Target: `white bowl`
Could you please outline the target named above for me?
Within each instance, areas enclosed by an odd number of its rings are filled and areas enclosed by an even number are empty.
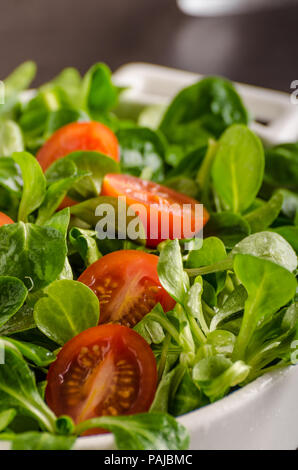
[[[293,366],[278,372],[267,374],[241,389],[212,404],[178,418],[179,422],[186,426],[190,433],[191,440],[189,449],[196,450],[295,450],[298,446],[298,409],[296,405],[298,388],[298,367]],[[111,433],[103,436],[82,437],[76,441],[75,450],[100,450],[115,449],[114,439]]]

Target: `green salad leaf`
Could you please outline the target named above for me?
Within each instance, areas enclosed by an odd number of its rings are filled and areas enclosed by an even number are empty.
[[[253,132],[243,125],[237,125],[232,126],[226,130],[220,139],[218,144],[218,148],[212,170],[213,184],[226,209],[236,213],[241,213],[251,205],[257,195],[262,183],[264,168],[264,153],[261,141]]]
[[[51,227],[40,227],[34,224],[26,224],[19,222],[20,223],[0,227],[0,276],[13,276],[23,281],[31,290],[37,290],[44,287],[54,281],[62,270],[65,262],[66,251],[65,240],[61,233],[57,230]]]
[[[189,280],[187,275],[184,271],[179,244],[177,240],[166,242],[161,251],[158,266],[158,271],[160,282],[167,292],[178,302],[183,303],[185,295],[189,287]]]
[[[128,173],[134,176],[143,176],[154,181],[161,181],[164,177],[165,144],[160,135],[152,130],[147,128],[136,127],[136,128],[120,129],[117,133],[117,137],[120,145],[121,161],[121,166],[124,173]]]
[[[36,159],[28,153],[24,152],[16,152],[11,156],[20,167],[23,181],[23,188],[22,197],[19,208],[18,219],[19,221],[28,222],[28,215],[40,206],[45,196],[46,188],[46,181],[41,168]]]
[[[44,290],[45,297],[38,300],[34,308],[34,316],[37,327],[47,336],[58,344],[62,345],[75,336],[85,330],[98,324],[99,318],[99,303],[95,294],[86,286],[80,282],[69,280],[59,280],[54,282]]]
[[[27,296],[28,292],[23,282],[18,279],[14,277],[6,276],[0,276],[0,327],[2,327],[21,307],[25,301]]]
[[[37,389],[34,376],[32,372],[27,365],[18,349],[11,343],[1,338],[0,341],[0,346],[4,351],[4,363],[0,367],[0,390],[1,408],[12,408],[20,410],[31,416],[38,421],[43,428],[51,432],[55,432],[55,416],[42,399]]]
[[[111,430],[114,434],[118,450],[184,450],[188,448],[189,442],[189,437],[185,428],[169,415],[156,413],[148,413],[131,416],[123,417],[103,417],[91,419],[77,426],[76,430],[79,435],[89,429],[100,427]]]
[[[234,269],[237,276],[248,292],[248,297],[245,303],[244,315],[239,334],[237,338],[233,355],[234,359],[245,359],[246,349],[253,334],[260,321],[264,321],[280,308],[284,306],[294,298],[297,284],[295,276],[286,269],[273,262],[250,255],[237,254],[234,259]]]

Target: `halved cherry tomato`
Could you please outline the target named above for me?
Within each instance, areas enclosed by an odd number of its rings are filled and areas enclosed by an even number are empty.
[[[46,401],[49,406],[57,416],[66,415],[71,416],[76,424],[97,416],[109,415],[113,416],[133,414],[148,411],[155,395],[157,383],[157,371],[155,357],[149,345],[138,333],[126,327],[118,325],[101,325],[84,331],[65,344],[59,353],[57,359],[50,367],[47,378]],[[101,430],[94,430],[95,434]]]
[[[91,265],[82,273],[78,280],[88,286],[97,296],[100,302],[100,323],[118,323],[130,327],[134,326],[159,302],[166,312],[174,308],[175,302],[163,288],[160,284],[157,271],[158,257],[154,255],[136,250],[122,250],[107,254]]]
[[[2,226],[8,224],[12,224],[15,222],[12,219],[5,214],[1,212],[0,213],[0,226]]]
[[[96,151],[109,156],[114,160],[119,161],[119,145],[116,137],[110,129],[98,122],[92,122],[77,122],[68,124],[57,130],[40,149],[37,155],[37,159],[44,171],[55,161],[60,158],[65,156],[70,153],[81,150]]]
[[[125,196],[127,205],[138,204],[141,209],[134,210],[138,214],[146,229],[147,239],[147,246],[156,247],[162,240],[177,238],[182,239],[192,238],[207,222],[209,218],[208,212],[204,209],[201,217],[196,216],[196,206],[199,202],[189,197],[164,186],[132,176],[119,174],[109,174],[104,177],[102,195],[117,197],[121,196]]]

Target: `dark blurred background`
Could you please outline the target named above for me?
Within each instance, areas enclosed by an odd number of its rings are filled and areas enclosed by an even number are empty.
[[[297,58],[298,38],[298,4],[246,15],[212,18],[197,18],[184,15],[178,8],[175,0],[0,0],[0,79],[4,78],[11,70],[24,60],[33,59],[38,63],[39,69],[37,83],[46,81],[59,72],[63,67],[72,65],[84,72],[96,61],[105,61],[114,70],[126,62],[141,61],[154,63],[206,74],[219,74],[238,81],[289,91],[291,81],[298,78],[298,62]]]

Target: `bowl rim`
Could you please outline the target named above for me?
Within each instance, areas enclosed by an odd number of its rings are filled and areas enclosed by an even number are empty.
[[[250,402],[256,399],[257,394],[259,396],[266,391],[275,386],[276,382],[285,381],[285,377],[291,374],[298,374],[298,368],[293,365],[268,373],[258,378],[252,382],[213,403],[209,404],[185,414],[177,418],[179,423],[187,427],[188,430],[191,431],[199,426],[202,427],[210,424],[220,418],[223,419],[232,411],[234,412],[238,409],[242,408]],[[74,449],[81,450],[93,448],[108,449],[114,448],[114,438],[111,433],[102,435],[78,437]]]

